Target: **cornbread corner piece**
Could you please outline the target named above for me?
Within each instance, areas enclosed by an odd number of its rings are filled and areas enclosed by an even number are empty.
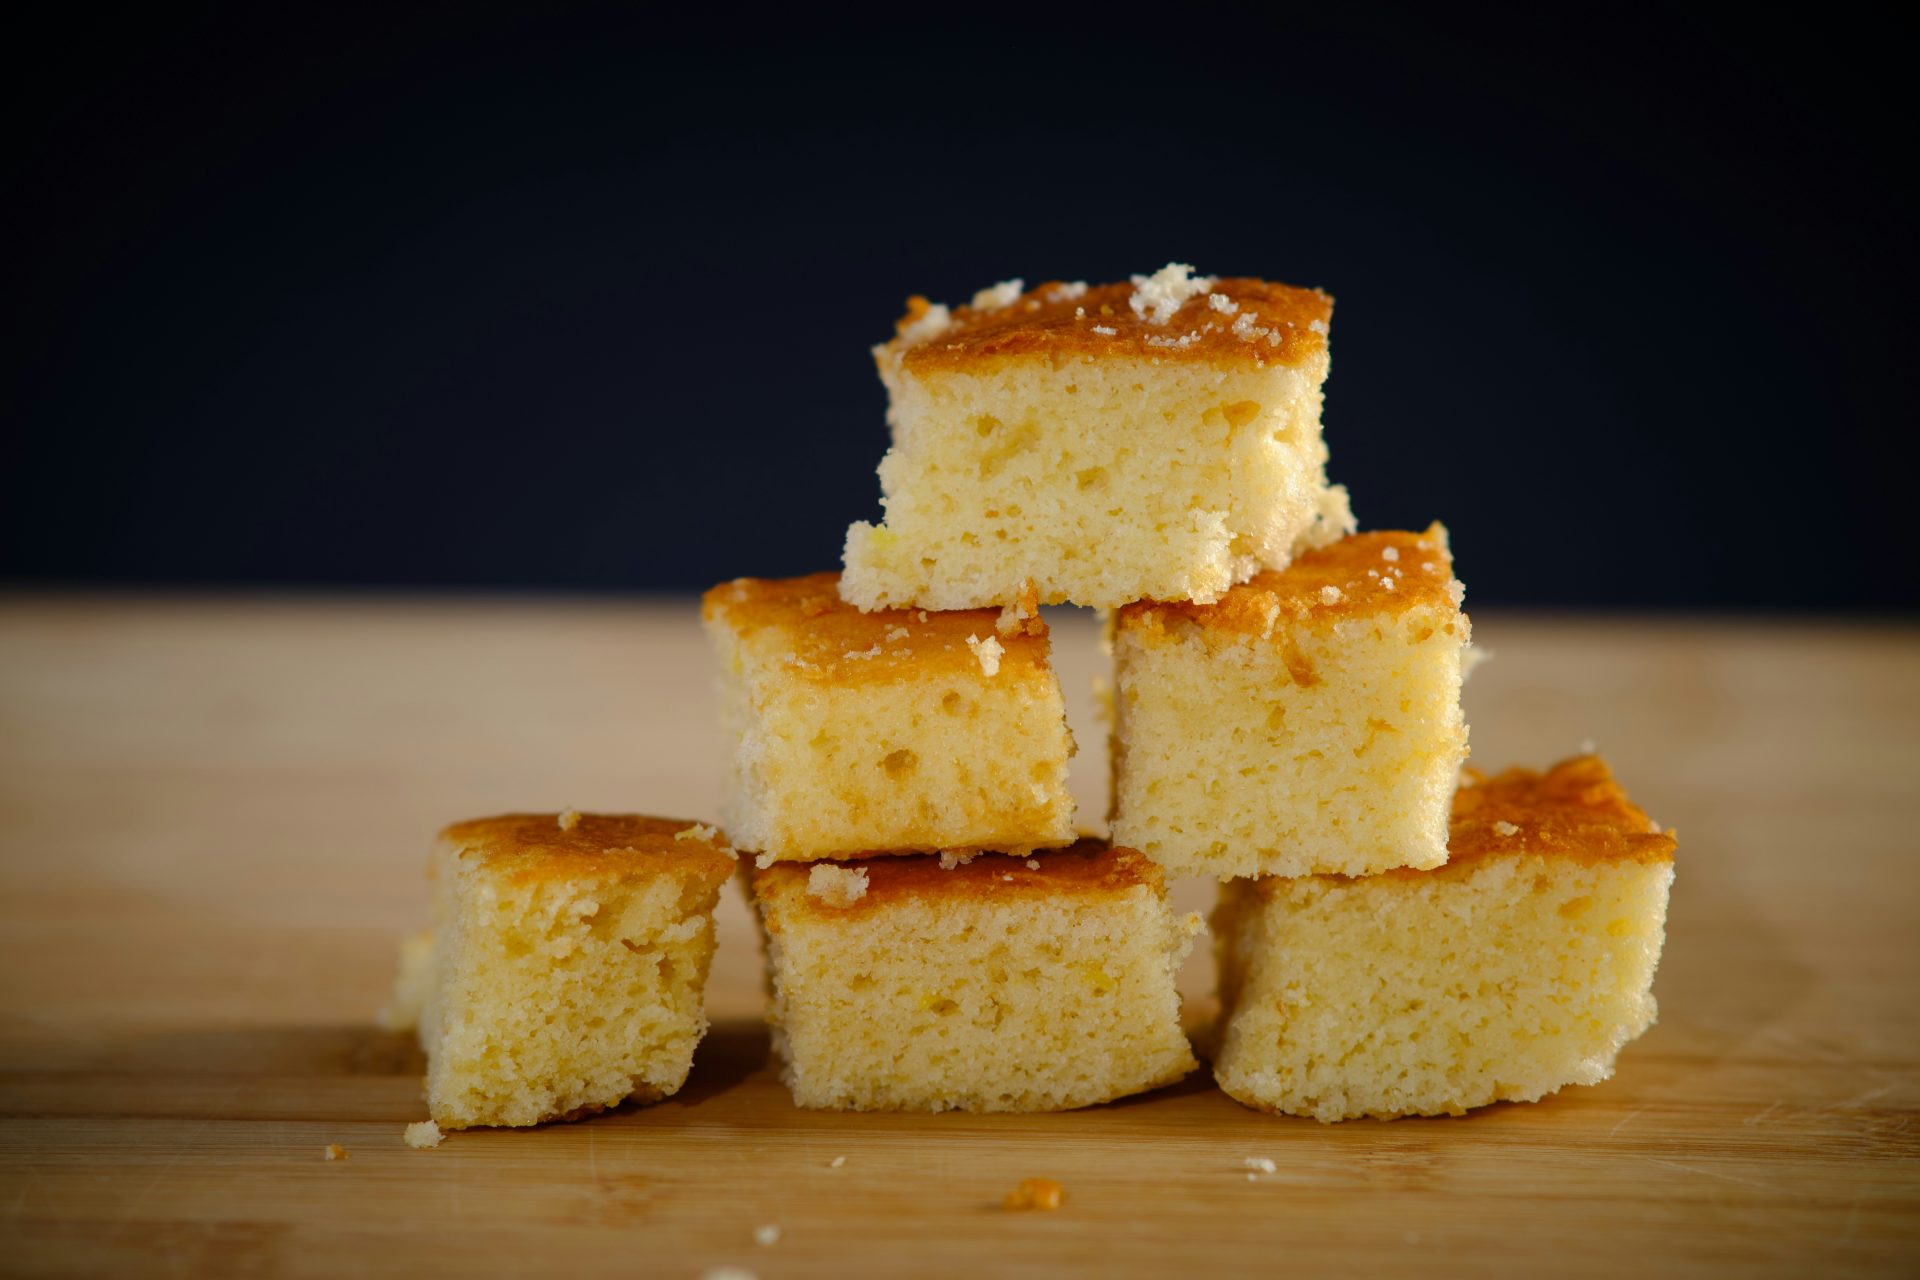
[[[862,612],[839,598],[837,574],[825,573],[787,580],[741,579],[712,588],[703,601],[703,618],[718,653],[723,723],[730,743],[722,818],[738,847],[771,860],[804,861],[866,854],[972,848],[1020,849],[1066,845],[1075,838],[1066,764],[1074,751],[1059,683],[1050,664],[1048,631],[1032,600],[1003,610]]]
[[[1112,607],[1143,598],[1210,601],[1263,566],[1283,566],[1297,550],[1352,530],[1344,489],[1327,484],[1320,417],[1332,301],[1325,293],[1245,278],[1193,277],[1186,266],[1172,264],[1152,276],[1097,287],[1053,282],[1026,292],[1010,281],[951,311],[914,297],[893,339],[874,351],[889,397],[892,446],[879,467],[885,522],[853,524],[846,539],[843,594],[863,608],[898,606],[955,609],[1007,604],[1030,582],[1043,602]]]
[[[1356,878],[1324,876],[1233,881],[1223,887],[1214,918],[1222,1011],[1215,1075],[1221,1088],[1248,1107],[1321,1119],[1451,1114],[1498,1101],[1534,1101],[1569,1084],[1595,1084],[1611,1076],[1618,1051],[1654,1023],[1656,1008],[1651,988],[1662,945],[1676,839],[1632,804],[1599,757],[1564,760],[1544,774],[1515,769],[1488,780],[1470,774],[1454,802],[1451,859],[1444,868]]]
[[[706,1026],[702,994],[714,947],[713,910],[738,861],[714,829],[663,818],[580,814],[564,828],[558,814],[517,814],[456,824],[442,832],[432,866],[436,889],[429,990],[418,1024],[426,1059],[429,1114],[442,1129],[529,1125],[591,1113],[633,1098],[656,1101],[681,1087]]]
[[[866,877],[857,896],[815,883],[808,868],[778,863],[753,874],[752,891],[765,933],[773,997],[768,1019],[794,1101],[802,1107],[856,1110],[1054,1111],[1095,1104],[1172,1083],[1197,1065],[1180,1027],[1174,973],[1202,925],[1196,915],[1178,921],[1168,906],[1161,872],[1143,855],[1090,841],[1024,858],[985,853],[969,860],[881,857],[857,864]]]
[[[1460,704],[1462,658],[1471,636],[1442,525],[1424,531],[1358,534],[1304,554],[1285,570],[1264,572],[1212,605],[1138,602],[1119,611],[1114,626],[1115,681],[1112,826],[1114,841],[1142,850],[1177,876],[1369,874],[1400,866],[1432,868],[1446,859],[1448,806],[1468,742]]]

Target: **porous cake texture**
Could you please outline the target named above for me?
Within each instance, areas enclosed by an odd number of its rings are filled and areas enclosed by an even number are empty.
[[[794,1100],[803,1107],[861,1110],[1053,1111],[1103,1102],[1176,1081],[1196,1065],[1181,1029],[1174,973],[1201,926],[1198,916],[1173,917],[1158,868],[1136,852],[1084,841],[1027,858],[982,853],[968,861],[925,856],[799,867],[781,863],[755,872],[751,886],[766,936],[773,1001],[768,1017]]]
[[[1112,743],[1112,831],[1115,841],[1144,851],[1173,874],[1207,876],[1365,874],[1402,866],[1433,868],[1446,859],[1448,807],[1468,742],[1460,704],[1462,658],[1471,637],[1443,526],[1420,532],[1376,532],[1350,536],[1231,589],[1214,605],[1142,601],[1119,610],[1114,624],[1115,694]]]
[[[970,848],[1025,849],[1066,845],[1075,838],[1066,764],[1074,750],[1059,684],[1050,662],[1048,631],[1031,598],[1002,610],[863,612],[840,599],[836,573],[781,580],[741,579],[715,587],[704,596],[703,617],[719,658],[722,713],[728,748],[722,821],[740,849],[758,853],[762,862]]]
[[[687,1076],[695,1046],[707,1029],[702,994],[714,946],[712,910],[737,860],[714,829],[668,818],[572,814],[510,815],[456,824],[442,832],[434,858],[435,906],[430,948],[404,965],[396,1001],[401,1017],[421,986],[426,990],[417,1030],[428,1060],[427,1099],[432,1120],[444,1129],[529,1125],[598,1111],[631,1098],[653,1100],[675,1093]]]
[[[1225,1092],[1254,1108],[1321,1119],[1451,1114],[1498,1101],[1534,1101],[1569,1084],[1595,1084],[1611,1076],[1619,1049],[1654,1023],[1652,984],[1662,945],[1676,839],[1630,802],[1601,759],[1587,755],[1560,763],[1544,774],[1515,769],[1488,780],[1469,773],[1455,801],[1450,862],[1434,871],[1401,870],[1370,877],[1322,876],[1237,880],[1223,886],[1214,918],[1222,1011],[1215,1075]]]
[[[1320,418],[1332,300],[1323,293],[1250,279],[1198,277],[1174,263],[1152,276],[1100,287],[1054,282],[1026,292],[1013,280],[951,310],[914,298],[893,339],[874,350],[889,402],[892,445],[880,466],[884,523],[855,523],[847,533],[843,595],[863,608],[897,606],[960,609],[1012,603],[1029,583],[1043,602],[1112,607],[1143,598],[1210,601],[1263,567],[1284,565],[1298,549],[1351,530],[1345,491],[1327,484]]]

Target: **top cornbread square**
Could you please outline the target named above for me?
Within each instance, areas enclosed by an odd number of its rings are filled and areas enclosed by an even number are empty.
[[[1116,840],[1146,852],[1176,874],[1227,876],[1375,872],[1398,866],[1433,867],[1446,859],[1448,802],[1468,741],[1459,699],[1469,629],[1443,528],[1358,534],[1303,554],[1284,570],[1264,572],[1212,604],[1140,601],[1119,611],[1114,628],[1113,832]]]
[[[1350,531],[1344,491],[1326,483],[1320,414],[1332,300],[1320,292],[1249,279],[1196,278],[1174,265],[1152,277],[1097,287],[1055,282],[1021,293],[1014,281],[952,311],[915,298],[894,339],[875,350],[880,374],[889,392],[892,447],[880,465],[885,522],[850,527],[842,592],[862,608],[905,605],[951,609],[1007,604],[1031,587],[1041,602],[1113,607],[1142,598],[1209,601],[1263,567],[1285,565],[1298,548]]]
[[[1068,844],[1075,838],[1065,769],[1074,747],[1065,723],[1063,698],[1049,659],[1049,631],[1033,607],[950,612],[907,610],[861,611],[841,600],[835,573],[783,580],[741,579],[712,588],[703,600],[703,619],[719,654],[723,720],[730,740],[723,820],[737,847],[759,854],[762,862],[947,849],[1021,849]]]

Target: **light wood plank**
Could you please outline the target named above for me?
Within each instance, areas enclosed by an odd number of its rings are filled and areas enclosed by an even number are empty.
[[[1681,852],[1656,1026],[1606,1085],[1460,1119],[1319,1125],[1245,1112],[1199,1078],[1146,1098],[1058,1117],[854,1116],[797,1112],[765,1064],[757,950],[743,903],[728,897],[709,1002],[717,1023],[685,1092],[664,1104],[536,1131],[459,1133],[431,1153],[405,1148],[399,1128],[421,1115],[417,1051],[371,1024],[391,974],[393,940],[422,917],[425,845],[447,819],[513,808],[595,808],[712,817],[719,751],[703,647],[690,602],[14,597],[0,608],[0,1270],[63,1274],[414,1274],[424,1270],[690,1275],[727,1263],[765,1276],[1225,1272],[1587,1272],[1913,1274],[1920,1251],[1920,632],[1910,627],[1482,616],[1477,637],[1498,654],[1467,690],[1476,762],[1546,762],[1594,738],[1652,813],[1681,830]],[[1086,685],[1102,664],[1090,618],[1056,618],[1057,647],[1082,749],[1073,781],[1085,813],[1105,811],[1105,765]],[[996,1206],[1013,1182],[1043,1173],[1068,1186],[1059,1214],[1009,1215]],[[1198,955],[1181,977],[1194,1018],[1207,1013],[1208,962]],[[1245,1156],[1272,1157],[1279,1172],[1247,1181]],[[1205,906],[1207,886],[1181,884],[1183,905]],[[320,1158],[328,1141],[352,1150],[344,1165]],[[783,1228],[777,1245],[753,1243],[762,1223]]]

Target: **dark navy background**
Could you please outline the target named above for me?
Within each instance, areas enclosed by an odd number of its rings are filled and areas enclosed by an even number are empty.
[[[676,589],[834,565],[847,521],[876,515],[884,398],[867,355],[912,291],[955,302],[1001,277],[1113,279],[1169,261],[1326,287],[1338,297],[1326,434],[1364,525],[1448,524],[1476,603],[1905,612],[1920,602],[1909,537],[1915,286],[1907,43],[1842,5],[1785,18],[1599,7],[1493,18],[1464,10],[1164,7],[1154,23],[1035,5],[994,31],[910,17],[887,26],[714,7],[711,25],[666,24],[640,8],[201,5],[61,9],[57,28],[6,19],[6,269],[0,365],[0,580],[21,583]]]

